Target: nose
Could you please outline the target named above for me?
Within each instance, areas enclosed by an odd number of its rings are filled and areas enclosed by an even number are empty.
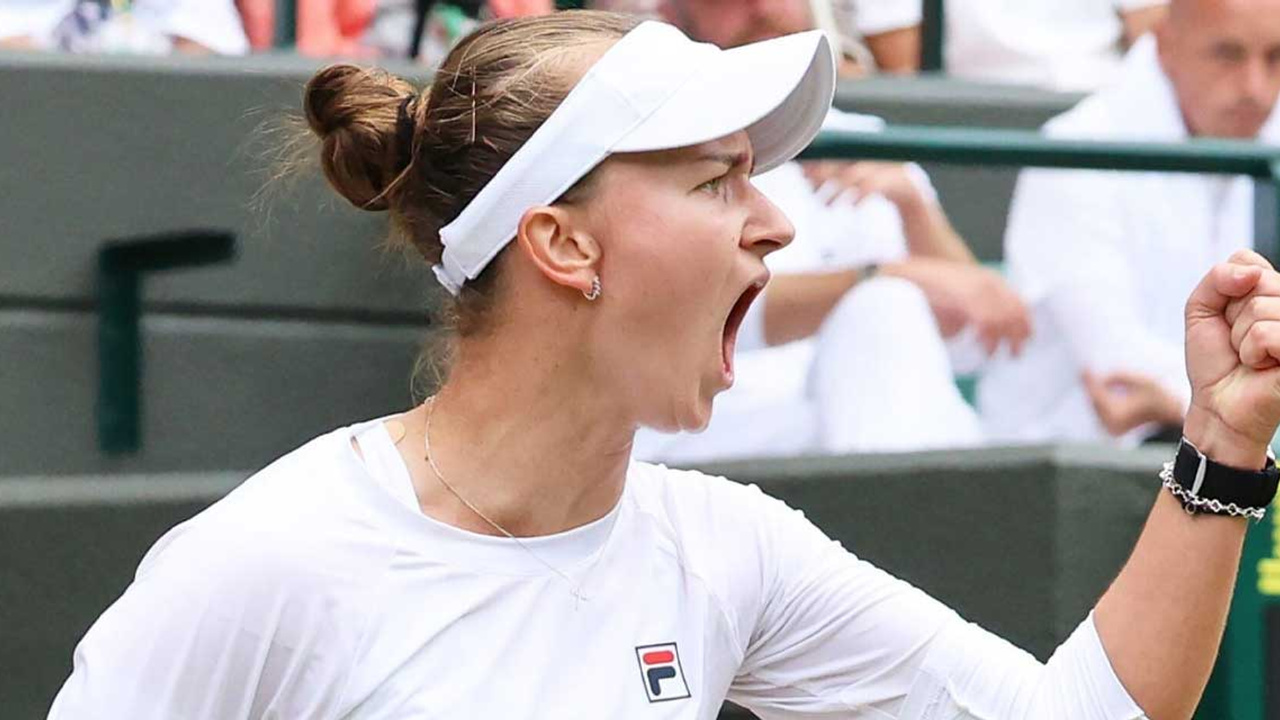
[[[1265,58],[1253,58],[1245,64],[1243,84],[1244,95],[1258,107],[1271,107],[1267,101],[1270,87],[1272,83],[1271,73]]]
[[[794,226],[784,213],[753,185],[751,185],[750,212],[744,228],[740,246],[761,258],[790,244],[795,234]]]

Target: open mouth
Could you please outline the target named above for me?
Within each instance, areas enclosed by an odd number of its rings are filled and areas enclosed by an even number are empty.
[[[767,274],[752,283],[741,295],[730,311],[724,325],[722,337],[722,371],[727,382],[732,384],[733,378],[733,361],[738,332],[751,304],[762,291],[767,283]]]

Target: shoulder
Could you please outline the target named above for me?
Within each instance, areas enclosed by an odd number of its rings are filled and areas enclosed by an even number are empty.
[[[1124,129],[1119,124],[1122,119],[1117,117],[1117,100],[1116,93],[1108,88],[1086,97],[1069,110],[1052,118],[1043,127],[1043,133],[1049,137],[1056,138],[1101,139],[1120,135]]]
[[[714,516],[723,515],[730,510],[747,514],[745,519],[753,519],[776,512],[780,509],[789,510],[784,503],[767,495],[757,485],[739,483],[721,476],[710,475],[696,470],[677,469],[658,464],[637,462],[632,465],[628,481],[634,485],[633,496],[638,507],[645,513],[663,518],[672,525],[696,525],[714,521]]]
[[[691,470],[678,470],[659,465],[635,463],[629,480],[634,486],[631,494],[639,513],[667,537],[685,561],[716,576],[729,567],[758,569],[763,573],[789,556],[796,547],[808,549],[833,545],[801,512],[768,495],[758,487]]]
[[[319,438],[267,467],[212,507],[169,531],[147,553],[132,585],[95,623],[77,647],[73,674],[60,694],[57,717],[89,716],[88,708],[111,708],[111,716],[221,718],[253,716],[324,717],[336,715],[345,679],[357,657],[378,601],[378,575],[390,560],[389,543],[344,485],[354,482],[337,451],[347,439],[341,431]]]
[[[375,561],[385,543],[373,511],[363,499],[372,487],[361,489],[360,464],[348,453],[346,428],[318,437],[259,471],[220,501],[167,532],[149,550],[139,566],[136,580],[184,581],[197,567],[204,580],[198,584],[213,592],[223,592],[218,584],[247,597],[256,594],[328,594],[358,587],[379,567]]]
[[[1177,139],[1181,120],[1169,81],[1160,65],[1155,40],[1149,36],[1139,40],[1128,54],[1114,80],[1083,99],[1068,111],[1053,118],[1042,129],[1047,136],[1060,138],[1149,140],[1158,138]]]

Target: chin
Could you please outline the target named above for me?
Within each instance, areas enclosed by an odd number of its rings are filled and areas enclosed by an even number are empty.
[[[710,399],[700,395],[685,402],[670,403],[668,413],[651,423],[645,423],[652,428],[665,433],[675,433],[679,432],[698,433],[706,429],[709,424],[711,417],[712,403]]]

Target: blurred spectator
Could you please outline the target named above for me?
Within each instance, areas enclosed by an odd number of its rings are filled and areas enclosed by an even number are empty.
[[[1250,178],[1215,175],[1028,170],[1019,178],[1004,245],[1012,279],[1034,307],[1036,332],[1021,358],[997,363],[980,387],[980,404],[989,428],[999,439],[1023,441],[1088,440],[1118,435],[1134,442],[1150,435],[1158,424],[1179,425],[1189,397],[1183,354],[1183,302],[1202,274],[1236,249],[1250,247],[1262,226],[1254,227],[1254,186]],[[1115,82],[1045,126],[1050,137],[1177,142],[1191,136],[1243,138],[1280,145],[1280,0],[1173,0],[1168,21],[1134,46]]]
[[[484,19],[551,13],[555,10],[554,0],[455,0],[448,2],[436,2],[432,0],[298,0],[297,48],[302,54],[317,57],[414,57],[421,63],[432,66],[438,64],[453,45]]]
[[[797,231],[793,243],[765,259],[775,276],[743,323],[736,355],[734,387],[717,397],[709,427],[701,434],[665,435],[643,429],[636,437],[637,458],[683,464],[740,457],[921,449],[973,445],[984,441],[976,413],[964,400],[954,382],[953,359],[970,371],[1003,342],[1017,346],[1029,332],[1025,307],[998,275],[979,266],[948,220],[924,171],[914,164],[825,162],[808,164],[790,163],[754,179],[757,186],[790,217]],[[774,0],[769,17],[750,3],[735,5],[713,0],[685,0],[687,8],[747,41],[801,29],[781,21],[808,16],[805,0]],[[846,130],[876,132],[884,125],[880,119],[831,111],[826,126]]]
[[[276,29],[275,8],[276,0],[237,0],[236,5],[239,10],[250,47],[253,51],[262,52],[275,48],[275,35]]]
[[[193,54],[242,54],[248,51],[247,39],[233,0],[28,0],[5,0],[0,6],[0,46],[79,52],[107,52],[158,54],[173,52]]]
[[[1098,88],[1118,70],[1123,51],[1154,26],[1166,13],[1167,0],[946,0],[944,8],[946,39],[944,48],[946,69],[950,75],[976,80],[1037,85],[1058,90],[1087,91]]]
[[[844,75],[866,74],[877,69],[888,72],[913,72],[919,68],[920,46],[920,0],[661,0],[660,11],[669,21],[686,29],[692,35],[724,47],[731,47],[766,38],[819,27],[828,33],[844,61],[840,71]]]
[[[838,52],[849,60],[842,69],[842,75],[856,75],[876,71],[901,74],[918,72],[921,52],[921,0],[810,0],[815,26],[824,30],[836,41]]]
[[[586,6],[590,9],[636,15],[650,19],[661,19],[661,6],[664,0],[589,0]]]
[[[314,57],[370,57],[381,54],[406,56],[412,32],[414,5],[412,0],[298,0],[296,8],[296,48],[299,53]],[[375,16],[380,10],[383,17],[400,15],[404,20],[396,25],[400,28],[396,53],[380,53],[373,47],[365,43],[365,36]]]

